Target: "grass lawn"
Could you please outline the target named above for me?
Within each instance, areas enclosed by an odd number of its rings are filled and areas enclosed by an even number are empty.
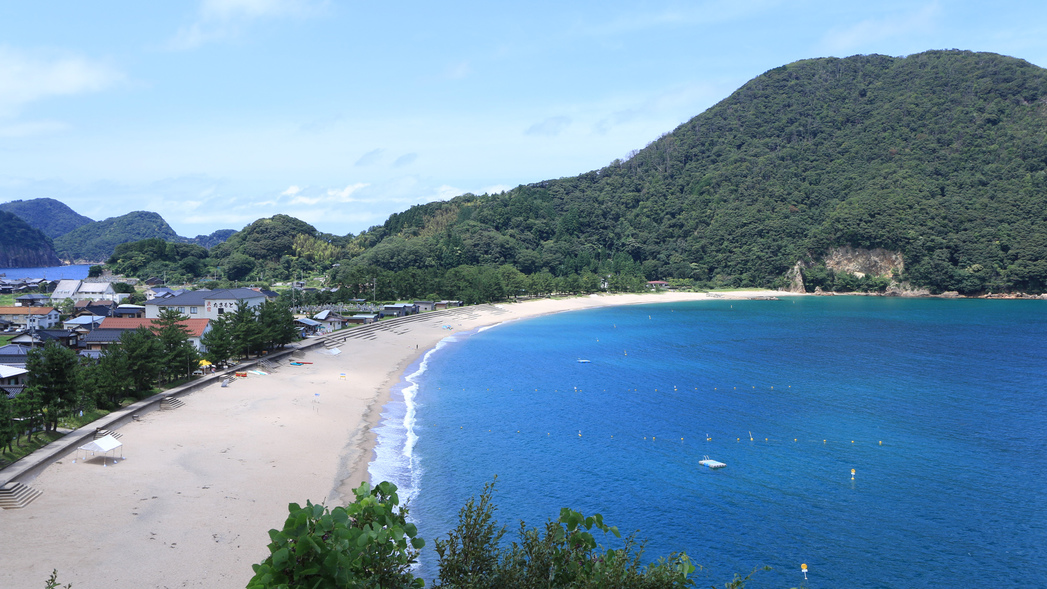
[[[19,438],[18,442],[12,445],[12,451],[8,452],[5,447],[4,452],[0,452],[0,469],[46,445],[64,436],[64,434],[56,432],[41,432],[33,435],[33,442],[28,442],[24,436]]]
[[[15,294],[5,294],[0,296],[0,306],[14,306],[15,302]]]
[[[2,346],[7,345],[14,336],[13,335],[9,335],[5,336],[4,335],[0,335],[0,346]]]

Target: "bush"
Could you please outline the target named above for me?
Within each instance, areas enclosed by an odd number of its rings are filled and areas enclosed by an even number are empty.
[[[357,499],[350,505],[329,510],[323,505],[315,505],[310,502],[303,508],[296,504],[289,505],[289,515],[282,530],[270,530],[270,556],[260,564],[254,566],[255,575],[247,585],[247,589],[266,589],[308,587],[342,587],[421,588],[425,582],[410,573],[410,567],[416,562],[418,550],[424,546],[424,540],[417,537],[417,528],[406,521],[407,508],[400,507],[395,485],[384,481],[372,489],[366,482],[353,491]]]

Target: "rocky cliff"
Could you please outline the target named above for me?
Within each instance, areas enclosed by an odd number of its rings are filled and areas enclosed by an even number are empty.
[[[40,231],[31,227],[16,215],[0,210],[0,267],[10,267],[14,268],[23,267],[55,266],[61,264],[49,239]]]
[[[848,273],[859,277],[874,276],[890,277],[903,275],[904,271],[904,259],[900,252],[886,250],[882,248],[866,249],[846,246],[831,249],[824,261],[827,268],[837,273]]]

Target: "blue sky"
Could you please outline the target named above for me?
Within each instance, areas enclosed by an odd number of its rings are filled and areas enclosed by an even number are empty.
[[[776,1],[616,2],[343,2],[316,0],[203,0],[196,2],[7,2],[0,5],[0,202],[50,196],[97,220],[137,210],[157,211],[182,235],[192,236],[222,228],[238,229],[256,219],[286,212],[333,234],[356,233],[416,204],[468,193],[498,192],[522,184],[594,170],[641,147],[715,104],[752,78],[779,65],[807,58],[876,53],[897,56],[950,47],[1001,53],[1047,67],[1047,2],[1022,0],[996,4],[968,1]]]

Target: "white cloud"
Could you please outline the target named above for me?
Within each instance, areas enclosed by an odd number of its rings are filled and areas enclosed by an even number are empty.
[[[339,202],[352,202],[355,200],[350,197],[353,193],[368,186],[368,183],[358,183],[349,185],[342,189],[329,189],[326,193],[328,197],[333,197],[330,199]]]
[[[301,188],[296,185],[292,185],[280,194],[283,196],[295,196],[301,192]]]
[[[532,125],[524,132],[528,135],[547,136],[551,137],[558,135],[568,127],[572,121],[570,117],[564,116],[556,116]]]
[[[925,34],[934,28],[941,13],[941,9],[937,0],[912,12],[897,14],[890,17],[878,19],[867,19],[849,27],[832,29],[823,37],[822,44],[829,52],[841,54],[858,50],[863,47],[890,39],[919,34]]]
[[[178,30],[174,37],[168,44],[169,48],[175,50],[192,50],[210,42],[221,41],[238,37],[246,25],[254,20],[290,17],[303,18],[321,13],[321,5],[307,0],[203,0],[199,9],[197,19],[191,24]]]
[[[290,15],[297,16],[307,14],[313,10],[311,3],[300,0],[203,0],[200,10],[201,16],[208,20],[229,20],[237,18],[247,18],[276,17]]]
[[[442,185],[436,188],[436,192],[425,197],[422,202],[427,202],[446,201],[463,194],[467,191],[448,185]]]
[[[393,167],[397,168],[407,166],[411,164],[416,161],[418,157],[417,153],[407,153],[397,158],[393,163]]]
[[[77,56],[32,56],[20,51],[0,47],[0,116],[6,111],[13,111],[25,104],[53,96],[70,95],[100,91],[111,86],[124,78],[123,74],[109,65]]]
[[[354,165],[359,167],[368,166],[377,163],[380,159],[384,151],[382,148],[376,148],[366,153],[357,160]]]

